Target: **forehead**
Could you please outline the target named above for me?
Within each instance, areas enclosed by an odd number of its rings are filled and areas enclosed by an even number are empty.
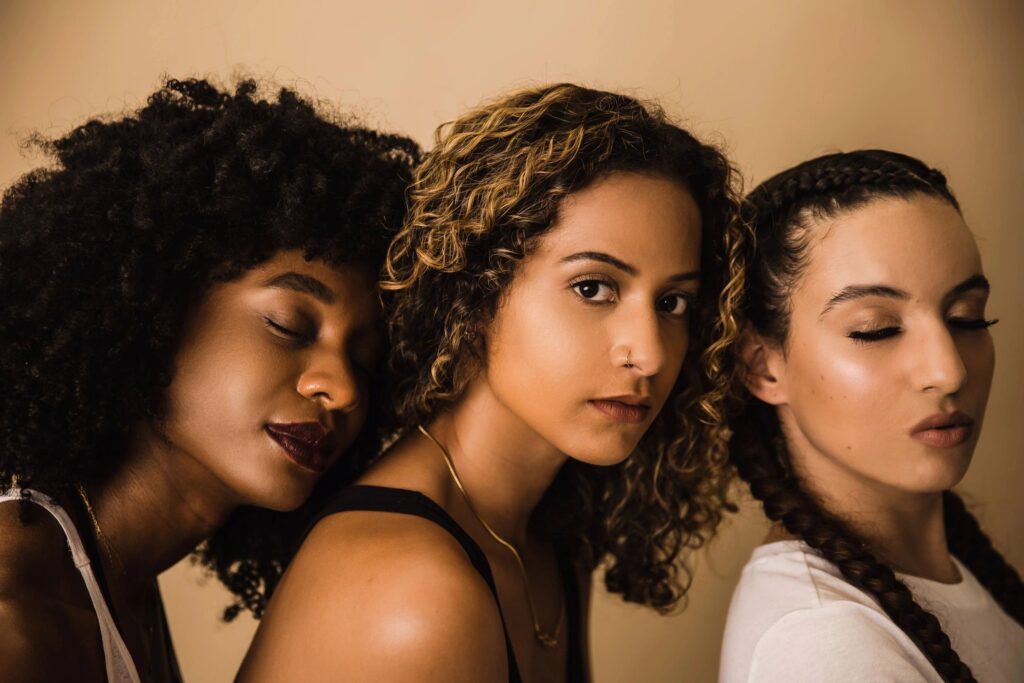
[[[943,295],[952,287],[971,276],[982,272],[980,255],[973,236],[956,209],[945,201],[925,195],[915,195],[907,199],[889,198],[877,200],[857,209],[813,224],[808,263],[798,288],[817,298],[828,297],[848,285],[886,284],[908,291],[912,297],[928,298]]]
[[[256,288],[265,287],[279,276],[290,273],[315,279],[329,290],[331,301],[326,303],[312,295],[310,300],[335,308],[342,309],[351,315],[374,316],[378,314],[379,301],[374,270],[366,264],[360,263],[343,264],[335,266],[318,259],[307,261],[300,250],[291,250],[281,252],[247,272],[239,279],[240,285]],[[305,287],[299,287],[296,291],[304,291]]]
[[[567,197],[560,208],[558,219],[552,228],[539,242],[536,253],[538,257],[557,258],[581,251],[602,251],[635,265],[641,270],[680,272],[698,270],[700,260],[701,218],[699,209],[690,192],[679,182],[661,177],[629,173],[615,173],[599,180],[586,188]]]

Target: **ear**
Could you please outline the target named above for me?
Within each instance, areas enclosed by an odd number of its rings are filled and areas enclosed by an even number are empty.
[[[781,378],[784,367],[784,357],[777,345],[767,340],[755,331],[748,328],[742,334],[739,345],[740,355],[740,378],[744,385],[752,395],[768,404],[777,406],[787,403],[787,398],[784,383]]]

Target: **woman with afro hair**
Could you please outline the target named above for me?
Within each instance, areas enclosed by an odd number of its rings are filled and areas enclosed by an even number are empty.
[[[267,100],[249,80],[226,92],[202,80],[168,81],[143,107],[122,117],[90,121],[57,140],[37,140],[55,162],[16,181],[0,203],[0,289],[5,296],[0,326],[0,383],[6,388],[0,407],[0,651],[5,680],[168,681],[179,678],[155,577],[194,549],[238,597],[227,618],[247,607],[259,615],[321,490],[334,490],[375,447],[374,402],[369,394],[385,346],[376,283],[390,233],[404,213],[404,189],[419,153],[414,143],[326,115],[288,89]]]
[[[717,304],[736,277],[729,254],[743,243],[732,167],[722,153],[670,122],[657,107],[620,94],[560,84],[515,92],[469,112],[439,130],[435,146],[415,173],[406,223],[390,247],[385,282],[401,436],[358,480],[328,505],[282,579],[240,672],[242,681],[304,680],[577,681],[588,679],[587,611],[592,571],[604,564],[606,587],[629,601],[666,611],[678,603],[689,583],[683,557],[706,539],[722,516],[728,477],[717,403],[724,387],[718,372],[718,351],[737,332]]]

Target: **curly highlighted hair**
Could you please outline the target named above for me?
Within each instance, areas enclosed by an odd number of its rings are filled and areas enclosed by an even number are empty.
[[[743,290],[742,255],[748,234],[739,222],[738,176],[723,153],[670,122],[659,107],[622,95],[565,83],[511,93],[438,128],[435,148],[414,173],[406,223],[389,248],[384,284],[393,345],[392,369],[399,382],[395,395],[399,425],[424,424],[457,402],[484,360],[488,327],[520,264],[557,219],[565,197],[614,172],[651,174],[677,181],[693,194],[702,215],[701,296],[691,321],[691,344],[680,376],[664,408],[629,459],[613,467],[596,467],[570,459],[538,508],[534,523],[568,549],[578,566],[589,571],[606,561],[606,587],[626,599],[667,611],[679,602],[691,581],[690,571],[680,559],[685,550],[701,547],[730,505],[728,499],[729,477],[719,405],[729,390],[731,367],[727,351],[739,333],[732,311],[736,292]]]
[[[100,481],[123,461],[128,431],[140,421],[159,419],[172,377],[179,338],[197,302],[213,284],[231,279],[282,251],[296,249],[332,264],[357,263],[380,269],[388,242],[404,217],[404,190],[420,151],[411,140],[374,131],[318,108],[286,88],[266,98],[253,80],[242,80],[229,92],[202,80],[168,80],[138,111],[89,122],[56,139],[34,141],[54,160],[52,165],[27,174],[7,190],[0,205],[0,291],[4,292],[4,314],[0,319],[0,381],[6,390],[0,406],[0,489],[16,485],[58,495],[85,481]],[[198,558],[218,575],[238,598],[227,617],[246,607],[259,614],[318,498],[350,476],[351,454],[326,476],[305,508],[287,514],[241,507],[200,551]]]

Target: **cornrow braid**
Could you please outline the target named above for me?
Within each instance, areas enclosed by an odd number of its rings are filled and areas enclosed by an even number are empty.
[[[817,210],[851,210],[879,196],[892,196],[905,197],[915,192],[922,192],[945,199],[959,210],[959,204],[949,189],[944,174],[909,156],[881,150],[867,150],[855,153],[858,158],[850,158],[850,154],[839,153],[817,158],[799,165],[754,189],[748,197],[750,205],[757,207],[760,220],[786,221],[795,214],[811,206]]]
[[[780,345],[788,338],[792,289],[805,266],[810,237],[809,218],[829,218],[886,197],[906,198],[918,193],[942,199],[959,211],[959,206],[942,173],[911,157],[882,149],[827,155],[805,162],[762,183],[748,195],[744,214],[755,235],[747,250],[748,273],[741,309],[744,322]],[[873,596],[892,621],[914,641],[945,682],[975,681],[973,674],[953,648],[937,617],[918,604],[909,588],[897,578],[893,570],[869,551],[866,540],[816,502],[791,472],[780,424],[774,408],[741,391],[730,407],[730,458],[771,520],[778,522],[837,567],[849,583]],[[948,491],[943,495],[945,523],[950,549],[1012,618],[1024,625],[1024,588],[1019,575],[996,550],[958,496]]]

